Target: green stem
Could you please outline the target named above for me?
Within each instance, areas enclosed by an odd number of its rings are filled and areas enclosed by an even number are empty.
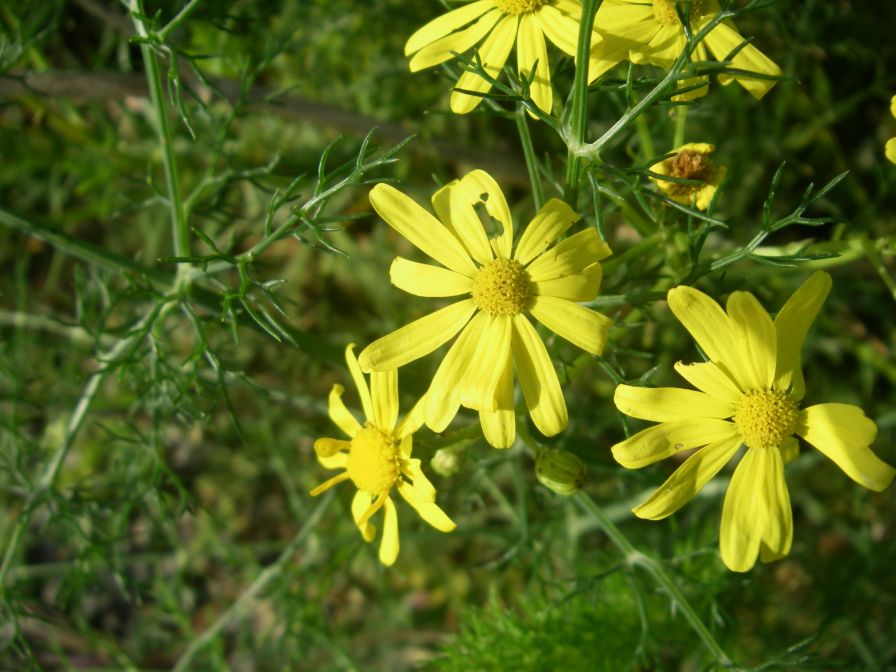
[[[681,612],[720,666],[731,669],[738,669],[720,646],[677,585],[657,561],[637,550],[592,498],[582,490],[573,496],[581,507],[593,516],[602,530],[623,554],[628,565],[642,568],[665,590],[670,599]]]
[[[157,32],[160,39],[164,40],[196,9],[202,0],[190,0],[190,2],[182,8],[178,14],[165,26]]]
[[[686,124],[688,112],[688,105],[680,105],[675,108],[676,113],[675,124],[672,148],[676,149],[680,147],[684,144],[686,135]]]
[[[539,175],[539,168],[526,118],[527,113],[521,104],[517,110],[515,118],[520,140],[524,155],[532,191],[536,211],[541,209],[544,201],[544,197],[541,183]]]
[[[645,163],[651,159],[656,155],[654,147],[647,117],[645,115],[641,115],[636,118],[636,125],[641,146],[642,152],[641,160]]]
[[[567,159],[565,182],[564,199],[574,210],[577,206],[578,188],[581,172],[582,156],[573,149],[584,145],[587,122],[588,80],[590,45],[595,15],[603,0],[585,0],[583,4],[578,37],[576,63],[571,102],[571,141]]]
[[[191,642],[173,667],[171,672],[182,672],[191,668],[191,664],[196,655],[211,642],[225,628],[239,622],[248,616],[257,603],[260,596],[269,584],[280,578],[293,556],[304,542],[306,537],[316,525],[318,520],[333,498],[333,490],[325,495],[304,521],[302,526],[290,543],[281,553],[274,562],[264,569],[252,583],[227,610],[222,613],[209,628]]]
[[[158,317],[164,307],[171,304],[160,302],[154,305],[151,311],[140,320],[127,337],[121,340],[110,350],[99,357],[98,362],[109,363],[91,375],[86,384],[72,414],[67,423],[62,441],[45,468],[37,483],[26,499],[6,547],[0,568],[0,595],[4,592],[5,583],[22,538],[41,499],[53,488],[60,469],[76,439],[85,419],[102,384],[108,374],[115,370],[114,363],[127,355],[143,339]]]
[[[183,257],[189,255],[189,231],[180,186],[177,162],[174,153],[172,137],[165,100],[160,64],[154,46],[145,40],[140,46],[144,62],[161,151],[166,183],[167,200],[171,214],[174,256]],[[141,0],[131,0],[130,10],[137,32],[146,40],[152,39],[142,21],[136,17],[137,13],[145,15]]]

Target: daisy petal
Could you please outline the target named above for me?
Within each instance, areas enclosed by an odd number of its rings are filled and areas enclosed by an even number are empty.
[[[348,368],[358,391],[364,413],[367,421],[374,422],[373,406],[370,391],[367,383],[356,358],[353,351],[355,344],[351,342],[346,348],[345,355]]]
[[[510,361],[511,341],[511,319],[506,316],[494,316],[482,313],[485,317],[485,323],[477,344],[472,360],[467,362],[467,370],[462,382],[460,401],[463,406],[477,410],[492,411],[497,410],[496,397],[496,389],[506,365]]]
[[[478,0],[455,9],[432,20],[413,33],[407,41],[403,53],[407,56],[440,39],[466,25],[495,7],[495,0]]]
[[[771,388],[775,378],[776,354],[777,350],[775,328],[771,319],[753,295],[749,292],[737,291],[730,295],[727,304],[727,311],[735,335],[740,361],[740,366],[747,378],[748,390],[766,390]]]
[[[328,458],[333,456],[342,451],[348,451],[351,447],[351,442],[332,438],[323,437],[316,440],[313,447],[318,458]]]
[[[804,396],[805,388],[801,367],[801,351],[806,335],[818,312],[827,297],[831,287],[831,276],[825,272],[816,272],[805,281],[791,296],[776,316],[774,323],[777,336],[777,368],[775,376],[775,388],[784,391],[789,388],[794,399],[799,400]]]
[[[411,479],[413,487],[418,497],[424,501],[435,501],[436,491],[434,487],[422,470],[421,465],[421,460],[417,459],[409,459],[408,466],[404,471],[405,475]]]
[[[456,529],[456,525],[444,512],[440,507],[433,502],[421,499],[415,491],[415,487],[405,482],[399,482],[397,489],[404,499],[416,510],[423,520],[438,530],[444,532],[450,532]]]
[[[804,408],[799,415],[795,432],[833,461],[851,478],[864,487],[880,492],[888,487],[896,474],[896,470],[876,456],[869,447],[877,435],[877,428],[874,422],[865,416],[861,408],[853,405],[837,403],[826,403]]]
[[[312,489],[309,494],[312,496],[317,496],[339,483],[349,479],[349,475],[347,472],[343,472],[329,479],[328,480]]]
[[[732,417],[734,413],[734,404],[713,397],[702,392],[678,388],[652,388],[618,385],[614,395],[614,402],[618,409],[627,415],[640,419],[661,422],[699,418],[711,418],[724,419]]]
[[[512,359],[508,357],[504,365],[503,370],[495,391],[496,411],[480,411],[479,416],[483,434],[490,445],[499,449],[511,447],[515,440],[515,421]]]
[[[446,267],[458,273],[472,277],[476,268],[463,246],[437,219],[408,196],[389,185],[380,183],[370,191],[369,199],[376,212],[396,231],[423,252]]]
[[[426,395],[423,395],[415,404],[409,413],[398,424],[395,429],[395,435],[400,439],[410,438],[424,423],[426,400]]]
[[[524,315],[520,314],[513,317],[512,352],[524,397],[533,422],[542,434],[549,436],[555,435],[564,429],[568,422],[567,410],[557,375],[543,343],[532,325]]]
[[[471,204],[479,202],[483,203],[488,214],[493,220],[498,231],[495,235],[490,237],[491,246],[499,256],[506,259],[510,259],[513,240],[513,220],[505,197],[499,185],[489,174],[482,170],[473,170],[462,178],[459,183],[460,190],[466,194],[467,201]]]
[[[430,429],[437,432],[443,431],[459,411],[462,382],[479,345],[481,336],[486,323],[486,315],[480,311],[472,319],[446,354],[434,375],[426,395],[425,422]]]
[[[579,28],[579,19],[568,16],[551,5],[545,4],[540,7],[536,14],[538,23],[543,32],[551,42],[568,55],[575,57],[577,52],[577,43]]]
[[[475,261],[482,265],[489,263],[494,257],[488,237],[477,208],[487,208],[490,195],[480,185],[481,179],[476,173],[486,174],[482,171],[475,171],[452,183],[443,188],[448,194],[448,212],[445,221],[450,223],[452,229]],[[494,182],[489,176],[488,182]],[[504,227],[504,221],[498,225]]]
[[[570,237],[544,252],[528,265],[527,270],[532,281],[537,283],[543,280],[555,278],[577,273],[594,263],[603,259],[611,254],[609,247],[603,242],[595,229],[589,228]]]
[[[762,490],[764,508],[766,512],[766,524],[761,538],[760,557],[764,563],[785,557],[789,552],[792,544],[793,522],[791,505],[784,475],[784,463],[780,450],[770,449],[762,452],[762,458],[765,462],[766,478],[758,485]]]
[[[371,394],[373,410],[372,422],[382,430],[391,432],[394,428],[397,420],[399,410],[398,387],[398,377],[396,368],[388,371],[371,373]]]
[[[478,52],[484,69],[492,78],[496,78],[502,69],[513,46],[518,21],[516,17],[508,17],[504,16],[498,23],[483,43]],[[451,93],[450,106],[451,111],[457,114],[465,114],[476,108],[483,98],[456,90]],[[485,93],[491,88],[491,83],[472,71],[465,71],[459,79],[456,85],[456,89]]]
[[[592,301],[597,297],[602,279],[602,267],[599,262],[595,262],[578,273],[540,281],[536,284],[536,290],[540,295],[577,302]]]
[[[674,366],[675,370],[686,380],[699,390],[706,393],[715,398],[734,404],[740,401],[743,393],[725,372],[713,363],[709,362],[688,364],[679,361]]]
[[[344,391],[343,385],[334,384],[329,395],[328,402],[328,414],[332,421],[348,436],[353,438],[361,428],[361,426],[353,415],[349,412],[341,398]]]
[[[401,257],[397,257],[393,260],[390,270],[390,277],[392,284],[406,292],[416,296],[431,297],[449,297],[469,293],[472,288],[472,279],[454,271],[440,267],[410,261]]]
[[[705,446],[694,453],[644,502],[632,510],[635,515],[643,519],[659,520],[672,514],[693,498],[724,466],[734,455],[741,446],[741,440],[738,434]]]
[[[340,452],[328,457],[318,455],[318,461],[325,469],[342,469],[346,468],[349,454]]]
[[[360,354],[358,361],[364,371],[395,369],[430,353],[448,341],[464,327],[476,310],[476,306],[470,298],[441,309],[406,325],[368,345]]]
[[[560,236],[568,230],[571,225],[580,219],[579,215],[565,202],[555,197],[545,203],[528,225],[520,238],[513,258],[521,264],[525,266],[542,252]]]
[[[399,542],[397,512],[395,506],[390,497],[386,497],[384,505],[385,513],[384,518],[383,533],[379,550],[379,559],[381,563],[387,566],[391,566],[395,561],[399,552]]]
[[[612,451],[614,458],[623,466],[630,469],[638,469],[684,451],[704,446],[708,444],[733,438],[738,434],[735,425],[727,420],[706,418],[665,422],[646,429],[613,446]]]
[[[888,160],[896,164],[896,138],[892,138],[887,141],[885,148],[885,155]]]
[[[731,571],[744,572],[752,568],[758,556],[762,537],[768,518],[762,484],[768,476],[766,453],[768,449],[749,449],[738,465],[731,479],[723,504],[720,534],[720,552],[723,562]]]
[[[609,330],[613,323],[612,319],[593,310],[567,300],[546,296],[536,296],[529,310],[537,320],[566,340],[592,354],[599,355],[603,350]]]
[[[699,290],[686,286],[678,286],[668,292],[667,298],[670,309],[691,335],[709,359],[722,368],[737,384],[740,389],[748,390],[748,378],[740,366],[740,354],[736,346],[735,333],[729,317],[715,301]]]
[[[416,72],[439,64],[455,57],[455,53],[464,53],[484,39],[501,16],[497,13],[487,13],[470,26],[464,29],[445,36],[427,45],[418,51],[411,59],[409,65],[410,72]]]
[[[669,68],[685,48],[686,44],[686,38],[680,25],[676,23],[675,25],[662,25],[648,44],[632,46],[629,57],[632,62],[638,64],[647,63]]]
[[[553,94],[550,81],[550,74],[547,51],[544,36],[538,19],[534,13],[521,15],[517,37],[517,50],[518,70],[523,77],[528,79],[534,67],[535,73],[529,89],[529,94],[538,108],[549,114],[553,106]]]
[[[363,515],[370,506],[372,499],[371,495],[363,491],[358,490],[352,501],[351,508],[353,517],[365,541],[370,543],[375,535],[375,526],[368,522],[362,526],[360,522]]]
[[[731,60],[731,67],[739,69],[780,78],[782,73],[781,68],[750,43],[743,48],[739,50]],[[717,60],[724,61],[730,53],[739,47],[745,40],[729,22],[723,22],[715,27],[703,40]],[[736,79],[753,97],[760,99],[776,84],[777,80],[752,78],[747,75],[733,75],[719,73],[719,83],[727,84]]]

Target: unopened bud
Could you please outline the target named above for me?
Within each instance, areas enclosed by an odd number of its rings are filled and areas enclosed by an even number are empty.
[[[430,464],[433,471],[438,474],[445,477],[450,477],[457,473],[460,467],[460,450],[456,447],[448,447],[437,450],[431,459]]]
[[[582,488],[586,475],[586,465],[578,456],[567,451],[547,448],[542,448],[537,451],[535,462],[535,470],[536,476],[540,483],[554,492],[561,495],[568,496],[574,494]]]

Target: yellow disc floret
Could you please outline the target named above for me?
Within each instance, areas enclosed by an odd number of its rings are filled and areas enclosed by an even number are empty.
[[[400,459],[397,444],[390,435],[367,423],[351,441],[351,446],[346,465],[346,470],[357,488],[372,495],[387,493],[400,477]]]
[[[786,438],[792,434],[797,420],[798,408],[787,393],[772,391],[752,391],[744,394],[736,408],[734,420],[738,430],[749,448],[770,448],[780,446]]]
[[[653,0],[653,8],[655,17],[658,22],[667,25],[680,24],[679,17],[676,8],[676,4],[675,0]],[[690,17],[692,20],[698,18],[701,13],[702,0],[691,0]],[[686,5],[682,3],[682,12],[686,11]]]
[[[541,6],[547,2],[547,0],[496,0],[498,8],[502,13],[513,15],[519,15],[535,11]]]
[[[472,298],[477,307],[491,315],[500,316],[516,315],[528,308],[531,300],[531,283],[527,271],[516,260],[496,259],[481,267],[474,278],[472,293]]]

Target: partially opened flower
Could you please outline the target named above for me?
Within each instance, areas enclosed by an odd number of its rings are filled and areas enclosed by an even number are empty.
[[[377,532],[370,520],[381,508],[385,511],[384,526],[378,559],[385,565],[393,564],[399,552],[398,524],[396,508],[390,496],[393,488],[431,525],[440,531],[451,532],[456,525],[435,503],[436,491],[421,469],[421,460],[411,457],[413,442],[412,435],[422,425],[421,403],[417,404],[408,416],[398,423],[398,388],[396,371],[375,372],[371,376],[369,389],[353,352],[354,343],[346,348],[346,360],[359,394],[365,418],[363,425],[348,411],[341,399],[343,386],[334,384],[329,396],[329,416],[349,439],[321,438],[315,441],[314,448],[319,461],[325,468],[344,470],[312,490],[311,495],[316,496],[342,481],[351,480],[357,489],[351,507],[354,519],[365,541],[371,542]]]
[[[532,421],[545,436],[560,433],[568,423],[567,410],[554,366],[527,313],[563,338],[593,354],[601,353],[612,320],[575,302],[594,300],[603,275],[599,261],[611,253],[594,228],[588,228],[552,246],[580,218],[566,203],[554,198],[542,207],[514,246],[513,222],[504,195],[491,176],[477,169],[437,191],[431,199],[438,219],[395,188],[381,183],[369,193],[372,206],[389,225],[442,266],[417,263],[398,256],[391,265],[391,283],[412,294],[428,297],[465,297],[372,343],[359,355],[360,366],[367,371],[391,370],[427,355],[459,334],[437,369],[426,396],[425,423],[436,432],[444,430],[462,406],[478,410],[484,434],[494,447],[508,447],[515,441],[515,426],[513,373],[515,368]]]
[[[878,428],[856,405],[825,403],[800,408],[805,389],[800,354],[803,339],[830,289],[830,275],[817,271],[792,295],[773,321],[750,292],[734,292],[728,297],[727,312],[708,296],[686,285],[671,289],[667,303],[710,360],[704,363],[675,365],[676,371],[698,390],[617,386],[615,405],[629,416],[661,423],[640,432],[613,447],[613,456],[626,468],[640,468],[682,452],[698,449],[643,503],[633,510],[638,517],[657,520],[675,512],[701,490],[744,445],[747,449],[735,470],[723,503],[720,536],[721,559],[732,571],[748,571],[759,557],[765,562],[788,555],[792,539],[792,514],[783,465],[798,455],[798,435],[836,463],[848,476],[866,488],[882,492],[892,481],[896,470],[876,457],[870,448]]]
[[[885,148],[885,152],[887,159],[896,164],[896,137],[888,139]],[[891,114],[896,118],[896,95],[894,95],[891,100]]]
[[[605,59],[610,63],[619,57],[620,45],[628,44],[628,59],[637,64],[646,63],[669,68],[686,48],[687,38],[678,10],[685,11],[688,4],[679,1],[677,11],[675,0],[603,0],[595,19],[595,29],[604,40],[592,44],[591,59]],[[728,84],[735,80],[757,98],[764,96],[776,83],[775,78],[782,74],[778,66],[755,47],[745,41],[729,19],[717,24],[695,48],[692,59],[696,61],[708,60],[707,50],[718,60],[730,60],[731,67],[745,72],[736,74],[720,73],[718,79],[723,84]],[[691,0],[689,7],[690,29],[693,35],[702,30],[721,10],[717,0]],[[706,93],[706,87],[700,87],[684,94],[679,98],[692,98]],[[682,83],[686,86],[690,86],[706,79],[691,79]]]
[[[675,178],[694,181],[690,183],[651,177],[656,184],[670,199],[685,205],[694,204],[699,210],[707,210],[718,186],[725,177],[726,167],[717,167],[710,157],[715,148],[713,144],[701,143],[688,143],[675,150],[673,156],[654,164],[650,168],[651,172]]]
[[[497,78],[515,44],[518,71],[527,78],[535,71],[529,93],[537,106],[549,114],[553,104],[549,61],[545,38],[571,56],[575,56],[582,2],[578,0],[477,0],[465,4],[427,23],[409,38],[405,46],[405,56],[411,56],[410,69],[414,72],[440,64],[455,57],[454,53],[468,52],[476,46],[485,71],[493,78]],[[482,100],[481,96],[464,93],[459,90],[487,93],[493,84],[474,72],[468,71],[462,74],[450,99],[451,110],[456,113],[468,113],[477,107]]]

